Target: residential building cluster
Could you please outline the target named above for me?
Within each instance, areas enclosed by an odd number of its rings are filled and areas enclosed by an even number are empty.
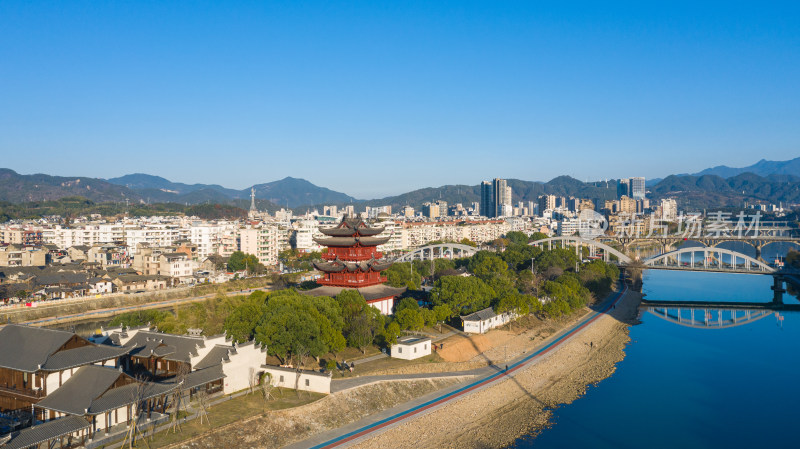
[[[357,216],[380,225],[387,240],[377,250],[392,257],[435,241],[489,243],[513,231],[568,235],[578,232],[580,212],[593,210],[604,215],[612,228],[624,224],[625,215],[648,213],[659,219],[674,220],[678,213],[675,199],[665,199],[653,206],[645,196],[644,178],[629,178],[618,181],[619,198],[601,203],[596,199],[541,195],[534,201],[512,202],[513,191],[504,178],[481,183],[480,202],[451,204],[441,199],[424,203],[418,212],[412,207],[370,206],[357,211],[354,205],[330,205],[300,214],[284,208],[271,214],[258,211],[253,197],[248,218],[243,220],[204,220],[193,217],[149,217],[127,218],[111,221],[98,216],[79,217],[67,225],[57,218],[0,224],[0,266],[5,276],[2,283],[18,278],[31,284],[25,289],[35,297],[50,299],[114,292],[138,292],[206,282],[223,282],[235,275],[227,272],[225,261],[235,250],[255,255],[259,262],[272,270],[282,270],[280,253],[291,248],[303,253],[322,252],[320,228],[334,226],[344,216]],[[37,271],[8,271],[26,267],[42,267],[55,268],[70,274],[71,282],[53,285],[45,270],[37,272],[45,280],[35,280]]]

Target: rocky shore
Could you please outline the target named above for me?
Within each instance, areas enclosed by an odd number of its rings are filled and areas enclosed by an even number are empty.
[[[551,425],[552,408],[570,403],[585,393],[587,386],[598,382],[613,374],[617,363],[625,357],[624,348],[629,341],[628,324],[636,318],[640,294],[629,291],[611,313],[601,317],[545,358],[523,370],[517,371],[513,377],[474,393],[434,411],[398,425],[353,446],[360,449],[377,448],[486,448],[506,446],[525,434],[534,434]]]

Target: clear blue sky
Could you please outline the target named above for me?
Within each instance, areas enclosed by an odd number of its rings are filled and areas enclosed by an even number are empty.
[[[762,158],[783,161],[800,155],[800,2],[634,2],[498,1],[196,2],[2,1],[0,8],[0,165],[24,173],[110,177],[136,172],[160,175],[174,181],[216,183],[237,189],[293,175],[362,198],[373,198],[423,187],[457,183],[472,184],[495,177],[546,180],[565,173],[583,180],[628,176],[660,177],[673,173],[694,172],[712,165],[746,166]]]

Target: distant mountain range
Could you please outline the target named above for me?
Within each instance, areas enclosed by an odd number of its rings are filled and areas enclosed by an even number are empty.
[[[172,182],[162,177],[138,173],[105,180],[96,178],[51,176],[42,174],[21,175],[9,169],[0,169],[0,201],[13,203],[36,202],[78,196],[97,202],[177,203],[182,204],[229,204],[245,209],[249,207],[250,189],[236,190],[213,184],[188,184]],[[741,206],[744,202],[765,201],[776,203],[800,203],[800,157],[789,161],[761,161],[748,167],[736,168],[721,166],[707,169],[693,175],[672,175],[665,178],[648,182],[649,197],[655,200],[667,197],[677,198],[682,207],[695,209],[719,206]],[[359,200],[346,194],[315,185],[304,179],[287,177],[281,180],[254,185],[258,209],[272,211],[281,207],[289,207],[301,211],[325,204],[370,206],[389,205],[397,209],[406,205],[418,208],[425,202],[441,199],[451,204],[461,203],[467,206],[471,203],[480,201],[480,185],[450,185],[419,189],[399,195],[370,200]],[[602,205],[602,201],[616,198],[616,180],[588,183],[566,176],[559,176],[547,182],[536,182],[513,179],[507,179],[513,193],[512,201],[534,201],[542,194],[588,198]]]
[[[150,202],[172,202],[196,204],[207,202],[225,203],[234,200],[250,200],[250,188],[239,190],[230,189],[214,184],[194,184],[174,183],[162,177],[144,174],[131,174],[115,178],[107,179],[109,183],[127,187],[146,199]],[[298,178],[286,177],[284,179],[252,186],[255,190],[256,198],[268,201],[276,206],[293,208],[298,206],[322,203],[329,204],[348,203],[358,200],[345,194],[322,187],[317,186],[306,180]]]
[[[693,176],[714,175],[724,178],[728,178],[747,173],[752,173],[756,175],[764,177],[772,175],[792,175],[800,178],[800,157],[786,161],[768,161],[764,159],[750,166],[741,168],[733,168],[722,165],[706,169],[693,175]]]

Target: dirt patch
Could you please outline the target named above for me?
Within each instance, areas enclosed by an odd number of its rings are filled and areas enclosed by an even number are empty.
[[[439,343],[445,346],[437,352],[444,361],[451,362],[465,362],[470,360],[492,347],[505,341],[513,336],[510,332],[502,330],[494,330],[486,334],[465,336],[461,334],[452,336]]]

